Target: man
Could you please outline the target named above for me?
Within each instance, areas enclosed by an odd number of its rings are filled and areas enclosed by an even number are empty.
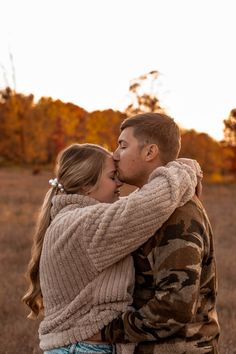
[[[133,301],[133,310],[128,311],[113,321],[101,331],[103,340],[113,343],[136,343],[135,354],[188,353],[218,353],[217,346],[219,331],[216,309],[216,280],[215,259],[211,227],[206,214],[198,198],[194,196],[192,200],[176,210],[165,224],[146,243],[133,253],[134,264],[136,274]],[[149,113],[127,118],[122,124],[119,145],[114,155],[121,181],[134,185],[140,188],[147,183],[150,175],[155,168],[177,158],[180,148],[180,134],[179,129],[174,120],[164,114]]]

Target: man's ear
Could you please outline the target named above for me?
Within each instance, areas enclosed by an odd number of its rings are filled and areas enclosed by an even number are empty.
[[[147,161],[151,161],[153,160],[158,156],[159,152],[158,146],[155,144],[150,144],[145,147],[145,160]]]

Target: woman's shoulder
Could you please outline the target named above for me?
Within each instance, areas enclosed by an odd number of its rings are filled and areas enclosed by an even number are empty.
[[[52,201],[51,214],[51,218],[53,219],[59,214],[64,214],[68,212],[72,212],[77,211],[88,206],[96,205],[99,202],[89,197],[84,195],[74,194],[63,194],[61,195],[57,195],[53,197]]]

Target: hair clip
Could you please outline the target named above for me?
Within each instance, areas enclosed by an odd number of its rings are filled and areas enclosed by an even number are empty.
[[[64,192],[64,189],[62,184],[58,182],[58,180],[56,177],[55,179],[51,179],[50,178],[49,183],[53,188],[57,188],[60,189],[61,192]]]

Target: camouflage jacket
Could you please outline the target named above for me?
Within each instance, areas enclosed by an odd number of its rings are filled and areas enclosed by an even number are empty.
[[[216,310],[216,276],[215,259],[211,227],[205,211],[197,197],[193,199],[175,211],[164,225],[143,245],[133,254],[136,275],[133,302],[134,311],[130,310],[115,319],[101,331],[103,340],[113,343],[125,343],[136,342],[135,354],[186,353],[218,353],[217,346],[217,341],[219,334],[219,328]]]

